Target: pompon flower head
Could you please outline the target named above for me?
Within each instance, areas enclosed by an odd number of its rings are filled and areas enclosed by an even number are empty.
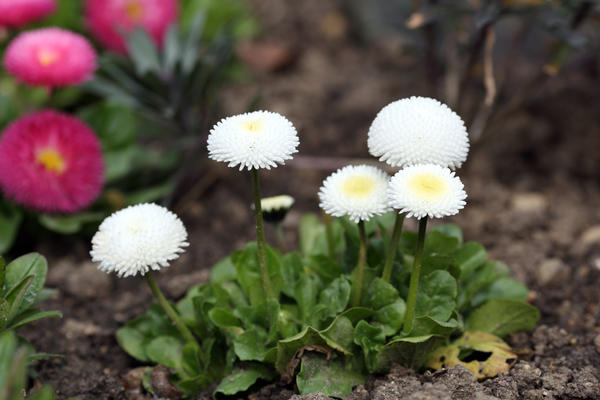
[[[90,253],[93,262],[100,262],[98,269],[108,272],[115,272],[120,277],[134,276],[138,274],[143,275],[150,270],[158,270],[169,266],[170,262],[178,257],[189,244],[187,240],[187,232],[181,220],[173,213],[164,207],[151,203],[146,203],[128,207],[114,213],[103,221],[92,240],[92,249]]]
[[[288,212],[294,204],[295,200],[292,196],[286,195],[279,195],[277,196],[269,197],[261,199],[261,206],[263,217],[266,222],[273,223],[280,223],[284,219]]]
[[[59,87],[79,84],[91,78],[97,66],[96,59],[96,54],[90,43],[81,35],[64,29],[51,27],[24,32],[19,35],[9,44],[4,57],[4,64],[7,71],[22,82],[32,85],[50,87]]]
[[[350,165],[340,169],[324,180],[319,192],[320,206],[327,214],[337,217],[348,216],[352,221],[356,222],[369,220],[373,215],[381,215],[389,210],[387,193],[389,177],[385,172],[373,166],[363,165],[354,166]]]
[[[104,178],[104,170],[100,143],[96,136],[83,122],[67,114],[47,110],[32,113],[17,120],[8,126],[0,137],[0,186],[5,195],[20,204],[38,211],[71,213],[84,209],[94,201],[102,189]]]
[[[19,27],[43,18],[52,13],[56,8],[56,0],[0,0],[0,27]]]
[[[167,28],[178,18],[179,8],[177,0],[87,0],[85,4],[85,12],[87,24],[92,34],[102,45],[111,50],[123,53],[127,52],[124,36],[137,27],[141,27],[147,31],[156,44],[161,45]]]
[[[299,142],[296,130],[292,123],[283,116],[277,113],[266,111],[257,111],[224,118],[211,129],[208,139],[208,149],[210,158],[217,161],[228,162],[228,167],[237,167],[241,170],[245,168],[250,169],[273,168],[291,158],[293,153],[297,152]]]
[[[406,212],[408,217],[415,217],[420,219],[426,216],[433,218],[439,218],[456,214],[466,204],[465,200],[467,196],[462,182],[450,169],[432,164],[405,167],[391,178],[388,192],[391,206],[401,212]]]
[[[469,146],[468,136],[464,123],[460,117],[447,106],[432,98],[418,97],[411,97],[392,102],[380,110],[370,128],[368,135],[368,144],[369,152],[374,156],[394,167],[403,167],[416,164],[435,164],[453,169],[460,167],[467,157]]]

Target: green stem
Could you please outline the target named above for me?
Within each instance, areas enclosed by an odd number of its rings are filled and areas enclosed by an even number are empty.
[[[192,342],[198,344],[195,338],[189,329],[185,325],[178,314],[169,303],[165,297],[156,283],[152,274],[149,270],[145,275],[146,280],[151,289],[152,292],[165,312],[175,324],[178,329],[182,335],[188,342]]]
[[[352,302],[352,307],[359,307],[361,298],[364,277],[364,273],[366,261],[367,246],[366,233],[365,228],[364,221],[360,220],[358,224],[359,236],[359,244],[358,263],[356,268],[357,272]]]
[[[427,215],[419,220],[419,227],[417,247],[414,260],[411,276],[407,301],[405,318],[404,322],[403,333],[407,335],[411,331],[413,326],[416,303],[417,292],[419,283],[419,278],[421,266],[427,221]]]
[[[285,238],[283,232],[283,230],[280,223],[276,223],[278,224],[275,224],[275,234],[277,238],[278,244],[281,251],[284,252],[286,251]]]
[[[258,173],[258,169],[254,168],[252,170],[252,181],[253,185],[257,236],[258,260],[261,274],[262,284],[265,296],[268,299],[274,298],[273,297],[270,280],[266,262],[264,227],[261,202],[259,178]]]
[[[397,252],[398,244],[402,230],[403,224],[405,217],[406,213],[398,213],[396,217],[389,249],[383,270],[382,279],[386,282],[390,281],[394,263]]]
[[[333,233],[331,221],[331,217],[327,214],[323,213],[325,223],[326,231],[326,237],[328,249],[328,251],[330,258],[335,259],[335,249],[333,237]]]

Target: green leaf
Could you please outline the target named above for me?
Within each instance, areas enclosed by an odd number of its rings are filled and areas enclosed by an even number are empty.
[[[396,301],[380,308],[375,313],[373,317],[376,322],[380,324],[385,336],[389,336],[394,334],[401,328],[403,324],[406,307],[404,300],[399,297]]]
[[[306,264],[310,270],[316,272],[322,280],[326,283],[328,283],[340,276],[343,272],[341,268],[340,264],[333,259],[328,256],[321,254],[316,255],[312,255],[307,258]]]
[[[349,394],[355,386],[364,384],[366,377],[358,371],[351,369],[344,365],[339,357],[334,359],[328,360],[324,357],[313,353],[305,353],[302,358],[300,371],[296,379],[297,386],[301,395],[305,395],[311,393],[320,392],[331,397],[342,398]]]
[[[149,342],[146,347],[145,351],[149,359],[154,362],[171,368],[176,368],[178,369],[183,368],[182,363],[182,351],[184,344],[181,339],[171,336],[158,336]]]
[[[539,309],[529,304],[519,301],[503,299],[498,299],[489,301],[471,313],[466,322],[466,329],[472,331],[478,331],[487,332],[497,336],[502,337],[515,332],[533,329],[540,317]]]
[[[209,311],[208,315],[212,322],[217,326],[221,328],[232,327],[242,327],[240,320],[232,313],[228,309],[224,308],[215,307]]]
[[[136,28],[127,38],[128,54],[132,60],[138,75],[142,76],[149,72],[157,74],[160,72],[161,65],[160,64],[158,50],[154,42],[146,31],[140,28]]]
[[[12,288],[24,279],[29,276],[33,277],[25,292],[24,292],[17,312],[23,311],[35,303],[38,294],[43,287],[46,279],[47,269],[47,263],[44,257],[37,253],[31,253],[20,257],[11,262],[6,268],[6,285],[7,289]]]
[[[342,349],[345,354],[351,354],[353,341],[353,324],[347,317],[340,315],[334,319],[330,326],[320,332],[321,335],[328,340],[328,343],[335,343],[335,348]]]
[[[480,243],[474,242],[466,242],[455,254],[455,260],[461,271],[460,279],[463,280],[469,279],[471,275],[475,270],[475,269],[486,261],[488,256],[484,248]]]
[[[295,287],[301,276],[305,274],[302,258],[298,252],[292,252],[284,255],[281,259],[281,268],[284,284],[282,291],[285,295],[291,298],[295,298]]]
[[[28,400],[55,400],[54,389],[50,386],[47,385],[35,391],[34,392],[34,393],[29,395]]]
[[[22,313],[15,319],[10,323],[10,328],[15,330],[27,324],[41,319],[50,318],[62,318],[62,313],[59,311],[41,311],[38,309],[31,309]],[[1,313],[1,300],[0,302],[0,315]],[[0,316],[0,327],[1,325],[1,314]]]
[[[445,338],[440,336],[432,335],[424,335],[426,336],[398,338],[387,343],[378,353],[374,369],[378,373],[383,373],[388,371],[394,363],[412,368],[417,369],[424,365],[432,351],[444,344]]]
[[[4,292],[4,286],[6,274],[6,264],[4,259],[0,254],[0,297],[3,296]]]
[[[529,291],[526,286],[510,277],[502,277],[492,283],[489,287],[472,297],[471,304],[474,308],[489,300],[496,299],[507,299],[521,301],[525,301],[529,295]]]
[[[469,279],[464,282],[460,282],[465,286],[461,289],[458,301],[459,307],[463,312],[474,306],[471,301],[475,295],[481,292],[486,292],[493,283],[502,278],[507,276],[509,272],[508,267],[504,263],[497,261],[488,261],[481,265],[471,274]]]
[[[263,365],[257,364],[252,364],[243,369],[238,369],[222,380],[217,388],[216,387],[215,394],[220,393],[224,395],[234,395],[247,390],[260,379],[267,381],[270,381],[274,379],[276,375],[272,370]]]
[[[431,231],[436,231],[441,233],[447,236],[456,238],[459,242],[461,245],[463,241],[463,237],[461,229],[458,226],[454,224],[439,224],[441,225],[434,226]]]
[[[326,349],[330,348],[347,354],[347,350],[329,337],[309,326],[299,333],[291,337],[281,340],[277,342],[277,349],[275,365],[278,372],[283,375],[286,374],[288,365],[294,358],[299,350],[308,346],[316,346],[322,349]]]
[[[10,308],[8,318],[9,322],[19,314],[25,298],[28,289],[30,286],[35,276],[29,276],[24,278],[6,294],[6,301],[10,304]]]
[[[62,234],[73,234],[80,231],[83,225],[89,223],[100,223],[106,216],[106,214],[102,212],[82,212],[82,213],[67,215],[59,215],[41,214],[38,216],[38,220],[41,225],[50,230]]]
[[[213,266],[211,270],[210,277],[210,282],[218,283],[233,280],[236,278],[236,270],[235,266],[232,261],[230,256],[229,256],[222,259]]]
[[[238,282],[250,299],[251,304],[259,304],[264,302],[265,298],[258,259],[257,247],[255,242],[248,244],[244,250],[236,252],[232,255],[232,261],[236,268]],[[274,297],[278,298],[284,283],[281,271],[281,266],[279,253],[269,246],[265,247],[267,269],[268,269],[271,283],[271,287]]]
[[[312,319],[318,324],[320,321],[324,321],[335,316],[341,312],[344,311],[349,301],[351,288],[350,284],[345,277],[339,277],[331,282],[319,295],[319,301],[314,310],[313,315],[315,318]]]
[[[457,238],[452,236],[448,236],[441,232],[433,230],[427,234],[425,239],[424,250],[424,254],[427,255],[437,254],[438,255],[445,255],[453,253],[459,248],[461,242]]]
[[[313,214],[305,214],[302,218],[300,224],[299,231],[300,249],[303,256],[307,257],[315,255],[324,255],[329,256],[326,231],[325,225],[321,223],[318,217]],[[331,219],[331,228],[335,253],[337,254],[344,248],[344,231],[338,219]]]
[[[362,348],[368,372],[375,372],[377,357],[380,351],[383,347],[385,343],[385,335],[383,329],[380,327],[372,325],[363,320],[358,322],[358,323],[354,329],[354,342]]]
[[[21,224],[23,216],[21,211],[14,205],[4,202],[0,198],[0,253],[4,253],[11,248],[16,237],[19,227]]]
[[[4,388],[8,386],[7,378],[11,369],[11,365],[13,361],[14,354],[16,350],[17,346],[17,341],[16,336],[13,331],[8,331],[0,332],[0,388]]]
[[[411,336],[441,335],[447,336],[460,327],[460,325],[456,319],[451,319],[448,321],[437,321],[427,316],[423,316],[415,319],[410,335]]]
[[[423,277],[420,283],[417,297],[415,315],[416,317],[427,316],[439,321],[447,321],[453,311],[456,307],[457,285],[456,281],[447,271],[437,270]]]
[[[120,104],[116,104],[105,100],[93,104],[78,110],[78,116],[86,122],[94,131],[102,143],[103,150],[117,149],[126,147],[134,143],[138,127],[138,120],[135,113],[131,109]]]
[[[244,332],[235,338],[233,345],[234,350],[239,359],[243,361],[253,360],[258,361],[264,361],[266,355],[269,350],[266,345],[267,339],[266,331],[255,328]]]
[[[399,295],[398,291],[389,283],[377,277],[373,279],[367,291],[366,303],[376,310],[382,307],[392,303],[398,299]]]
[[[0,297],[0,332],[3,331],[8,324],[10,311],[10,305],[4,298]]]
[[[119,344],[125,351],[138,360],[145,362],[152,361],[146,353],[146,348],[153,339],[159,336],[169,336],[178,337],[181,335],[174,326],[159,304],[155,303],[151,305],[146,313],[134,319],[127,322],[125,326],[117,330],[116,338]]]
[[[321,290],[322,286],[318,278],[313,275],[301,275],[294,288],[294,298],[299,306],[301,321],[308,323],[310,321],[315,317],[313,313],[317,300],[318,295]]]

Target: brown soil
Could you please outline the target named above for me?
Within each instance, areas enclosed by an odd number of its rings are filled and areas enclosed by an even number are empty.
[[[593,68],[581,68],[582,61],[571,66],[498,126],[493,135],[474,145],[468,163],[460,172],[469,195],[467,208],[451,221],[461,225],[466,239],[482,241],[493,257],[503,260],[511,267],[514,276],[532,288],[532,303],[542,311],[541,323],[535,331],[511,336],[509,342],[525,354],[508,374],[478,383],[465,369],[457,368],[419,375],[399,367],[386,376],[371,377],[365,386],[356,388],[348,399],[600,399],[600,217],[600,115],[596,111],[600,102],[598,64]],[[294,62],[278,72],[256,71],[252,83],[232,86],[225,91],[223,115],[242,112],[256,95],[262,95],[261,107],[285,114],[297,125],[301,136],[300,154],[307,155],[368,158],[366,132],[377,111],[390,101],[407,96],[432,94],[424,86],[423,62],[417,57],[399,53],[397,38],[387,37],[368,46],[358,46],[336,1],[269,2],[256,0],[251,2],[264,21],[264,41],[286,42],[294,53]],[[152,297],[140,278],[118,279],[97,271],[87,259],[87,242],[75,245],[67,239],[38,249],[50,257],[49,285],[60,290],[44,307],[63,311],[64,319],[44,321],[22,332],[40,351],[65,354],[63,358],[40,362],[36,368],[39,380],[54,385],[60,399],[76,396],[80,399],[143,399],[151,396],[125,391],[123,381],[128,372],[140,365],[120,349],[113,334],[125,321],[144,312]],[[207,280],[209,266],[253,237],[249,176],[207,162],[206,167],[219,172],[221,179],[200,197],[179,210],[190,231],[192,247],[169,271],[160,275],[159,283],[173,300],[181,296],[190,285]],[[290,245],[295,241],[295,230],[302,212],[318,210],[316,194],[320,182],[331,170],[315,168],[315,163],[300,160],[263,175],[264,195],[288,193],[297,198],[297,205],[284,224]],[[294,388],[272,384],[252,395],[263,400],[294,397]],[[317,393],[304,399],[321,399]]]

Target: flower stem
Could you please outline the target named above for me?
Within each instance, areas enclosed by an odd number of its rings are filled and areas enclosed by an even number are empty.
[[[284,252],[286,251],[285,237],[284,236],[283,230],[280,223],[276,223],[278,224],[275,224],[275,234],[277,238],[278,244],[281,251]]]
[[[359,245],[358,262],[356,270],[357,272],[353,296],[352,301],[352,307],[359,307],[362,294],[362,290],[364,277],[364,273],[366,261],[367,246],[365,226],[362,220],[358,222],[359,238]]]
[[[260,188],[258,169],[254,168],[252,170],[252,180],[254,193],[254,197],[256,222],[257,240],[258,258],[261,275],[263,289],[266,298],[269,299],[273,298],[270,279],[266,263],[264,228],[261,203]]]
[[[403,329],[403,334],[409,334],[413,326],[416,303],[417,292],[419,283],[419,278],[421,266],[427,221],[427,215],[419,220],[419,226],[417,247],[412,270],[407,301],[406,311]]]
[[[328,214],[324,213],[323,212],[324,222],[325,220],[326,235],[329,257],[333,259],[335,259],[335,249],[333,235],[333,231],[332,227],[331,218]]]
[[[389,249],[384,266],[382,278],[385,282],[389,282],[390,280],[397,251],[398,244],[402,230],[403,224],[405,217],[406,213],[398,213],[396,217]]]
[[[182,335],[188,342],[192,342],[198,344],[192,333],[190,331],[185,325],[178,314],[169,303],[165,297],[156,283],[152,274],[149,270],[144,276],[145,276],[147,282],[150,287],[153,294],[158,299],[159,303],[165,312],[170,318],[174,323]]]

